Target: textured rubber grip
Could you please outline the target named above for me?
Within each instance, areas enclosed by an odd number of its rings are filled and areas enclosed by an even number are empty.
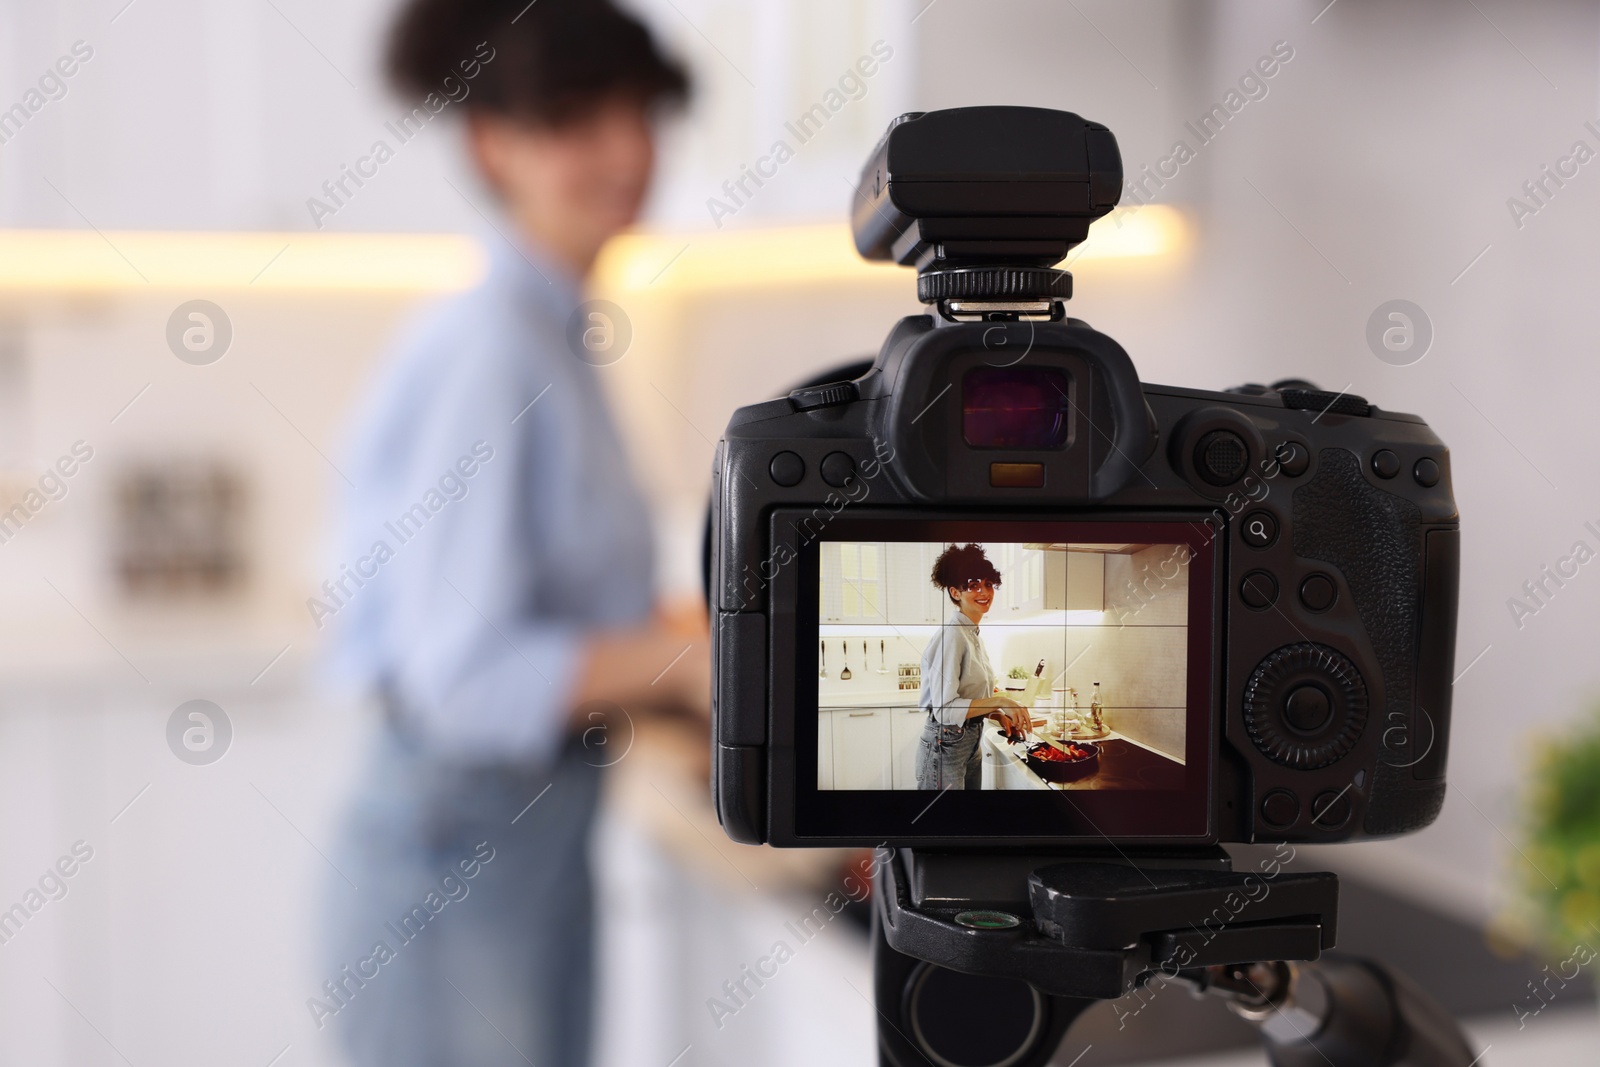
[[[1414,713],[1414,659],[1418,641],[1424,548],[1419,507],[1408,499],[1377,488],[1364,477],[1358,457],[1344,448],[1326,448],[1319,452],[1318,474],[1293,494],[1293,546],[1297,555],[1330,563],[1344,575],[1359,616],[1371,642],[1384,682],[1384,704],[1371,729],[1393,721],[1407,724],[1403,743],[1385,746],[1377,762],[1369,794],[1364,831],[1380,836],[1412,831],[1432,823],[1441,808],[1445,790],[1444,780],[1418,781],[1409,768],[1417,758],[1412,749],[1420,735]]]

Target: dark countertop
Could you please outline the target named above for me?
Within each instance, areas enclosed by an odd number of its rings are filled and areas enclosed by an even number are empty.
[[[1142,790],[1183,789],[1185,781],[1184,764],[1115,735],[1096,742],[1100,748],[1099,766],[1096,771],[1077,780],[1058,783],[1045,781],[1027,766],[1020,750],[996,738],[994,745],[1013,759],[1017,769],[1050,788],[1061,790]]]
[[[1054,788],[1065,790],[1098,789],[1142,790],[1155,789],[1183,789],[1185,781],[1185,768],[1183,764],[1121,738],[1110,738],[1097,742],[1100,748],[1099,767],[1095,772],[1075,781],[1049,784]]]

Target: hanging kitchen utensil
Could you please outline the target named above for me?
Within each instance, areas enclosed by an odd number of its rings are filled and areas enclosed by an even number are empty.
[[[840,680],[850,680],[852,676],[848,661],[848,641],[842,641],[841,643],[845,660],[844,666],[839,675]]]
[[[821,643],[821,654],[820,658],[821,668],[819,674],[820,679],[828,677],[828,673],[826,669],[825,661],[826,647],[826,642],[824,639]]]
[[[877,673],[882,674],[888,674],[886,663],[885,652],[885,641],[880,640],[880,666]]]

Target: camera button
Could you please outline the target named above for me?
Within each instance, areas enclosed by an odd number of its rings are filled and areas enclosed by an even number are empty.
[[[1321,829],[1336,830],[1344,826],[1350,819],[1352,812],[1352,803],[1348,797],[1348,786],[1345,790],[1323,792],[1316,797],[1312,804],[1313,824]]]
[[[1203,435],[1195,447],[1194,460],[1196,470],[1205,481],[1215,486],[1224,486],[1234,483],[1245,474],[1249,463],[1249,448],[1239,435],[1227,430],[1214,430]]]
[[[1300,588],[1300,598],[1303,605],[1312,612],[1321,613],[1332,607],[1337,598],[1337,588],[1334,582],[1326,575],[1318,573],[1306,578]]]
[[[827,455],[820,464],[820,472],[824,482],[836,488],[844,487],[855,475],[856,471],[854,460],[844,452],[835,451]]]
[[[859,389],[854,381],[844,381],[809,387],[804,387],[791,391],[789,398],[795,411],[800,412],[852,402],[859,398]]]
[[[1380,477],[1386,479],[1392,479],[1399,473],[1401,465],[1399,458],[1394,452],[1388,449],[1382,449],[1373,454],[1371,461],[1372,470]]]
[[[1242,541],[1252,548],[1266,548],[1276,540],[1278,533],[1278,525],[1274,516],[1267,511],[1259,510],[1247,514],[1242,521],[1240,529]]]
[[[790,451],[783,451],[776,454],[769,463],[769,475],[776,484],[785,487],[793,487],[803,479],[805,472],[805,462],[797,453]]]
[[[1415,463],[1413,471],[1415,481],[1423,487],[1430,488],[1438,484],[1441,476],[1441,471],[1438,463],[1433,459],[1425,457]]]
[[[1249,607],[1256,610],[1263,610],[1274,605],[1278,595],[1278,583],[1273,575],[1266,571],[1258,570],[1246,574],[1241,583],[1239,592],[1241,600]]]
[[[1284,706],[1284,720],[1291,729],[1307,735],[1315,735],[1327,726],[1333,714],[1333,703],[1328,693],[1315,683],[1306,683],[1289,693]]]
[[[1310,463],[1310,455],[1308,450],[1298,442],[1286,441],[1277,446],[1276,455],[1281,472],[1288,477],[1299,477],[1308,470]]]
[[[1261,818],[1269,826],[1281,829],[1293,825],[1300,816],[1300,802],[1297,796],[1288,790],[1276,789],[1266,795],[1261,804]]]

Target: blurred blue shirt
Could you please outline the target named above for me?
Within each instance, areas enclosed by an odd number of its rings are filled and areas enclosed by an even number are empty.
[[[335,666],[345,678],[388,693],[406,729],[446,759],[473,762],[541,761],[554,753],[565,735],[582,642],[588,630],[645,621],[653,604],[653,545],[648,516],[597,378],[621,368],[589,365],[568,349],[567,323],[582,298],[577,282],[537,250],[496,241],[486,281],[437,308],[401,344],[364,406],[341,465],[343,495],[332,573],[309,610],[335,634]]]

